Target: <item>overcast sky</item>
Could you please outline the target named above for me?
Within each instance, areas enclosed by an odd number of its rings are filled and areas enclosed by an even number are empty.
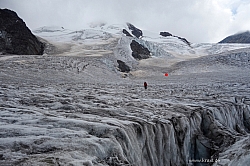
[[[189,41],[197,43],[217,42],[229,35],[248,30],[250,30],[250,0],[0,0],[0,8],[7,8],[16,11],[21,18],[25,21],[27,26],[33,30],[39,27],[46,26],[62,26],[73,30],[81,29],[88,24],[92,22],[103,22],[113,24],[129,22],[142,29],[156,32],[167,31],[175,35],[187,38]]]

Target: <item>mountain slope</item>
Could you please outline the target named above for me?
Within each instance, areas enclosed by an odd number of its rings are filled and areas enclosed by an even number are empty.
[[[233,35],[227,37],[218,43],[250,43],[250,33],[249,31],[245,31],[247,32],[240,33]]]
[[[44,45],[33,35],[21,18],[19,18],[17,14],[13,11],[6,9],[0,9],[0,53],[3,54],[9,54],[30,55],[34,54],[39,55],[43,54],[44,49]]]
[[[102,24],[99,26],[94,26],[81,30],[74,31],[61,27],[43,27],[34,31],[35,34],[47,40],[51,44],[47,44],[45,51],[48,54],[73,57],[95,57],[103,61],[107,68],[116,75],[125,75],[120,71],[124,71],[118,62],[122,61],[128,70],[129,67],[129,72],[126,76],[144,77],[159,76],[163,73],[173,71],[173,74],[180,74],[186,71],[193,73],[202,72],[208,72],[218,70],[216,69],[225,70],[230,69],[230,65],[224,63],[220,68],[220,61],[212,60],[207,59],[212,65],[206,65],[206,59],[203,63],[199,63],[186,67],[190,70],[183,70],[184,66],[183,64],[190,64],[188,63],[184,63],[180,65],[171,66],[179,62],[192,60],[192,59],[210,55],[222,54],[233,50],[248,48],[250,45],[242,44],[233,45],[231,44],[200,44],[192,43],[190,46],[177,37],[169,36],[164,37],[156,33],[143,30],[139,30],[144,35],[139,38],[133,35],[127,24],[116,24],[110,25],[106,24]],[[146,59],[137,58],[133,57],[135,50],[142,50],[141,48],[148,51],[141,51],[136,54],[142,54]],[[134,47],[133,43],[136,43],[136,49]],[[213,69],[213,66],[219,66]],[[124,34],[124,30],[126,30],[126,34]],[[193,69],[189,68],[193,66]]]

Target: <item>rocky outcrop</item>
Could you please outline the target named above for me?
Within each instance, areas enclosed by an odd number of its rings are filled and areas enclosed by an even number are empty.
[[[131,29],[131,33],[138,38],[140,38],[144,35],[143,34],[141,30],[137,28],[133,25],[129,23],[127,23],[127,25],[129,29],[130,31]]]
[[[145,47],[134,40],[133,39],[130,45],[132,51],[132,55],[135,59],[139,60],[144,59],[146,59],[150,57],[150,51]]]
[[[125,29],[123,29],[123,33],[127,36],[130,37],[134,37]]]
[[[15,12],[7,9],[0,9],[0,53],[3,54],[8,54],[29,55],[34,54],[38,55],[42,55],[44,50],[44,44],[39,41],[31,32],[26,25],[24,21],[20,18],[18,16]]]
[[[247,32],[240,33],[233,35],[227,37],[218,43],[250,43],[250,33],[249,31],[245,31]]]
[[[181,37],[175,36],[173,37],[176,37],[181,40],[185,43],[190,46],[192,44],[186,39]]]
[[[172,34],[168,32],[160,32],[160,35],[164,37],[171,36],[172,36]]]
[[[168,32],[160,32],[160,34],[161,36],[166,37],[170,36],[175,37],[179,39],[185,43],[190,46],[191,44],[187,39],[177,36],[175,36]]]
[[[128,72],[126,73],[130,72],[130,67],[129,66],[125,64],[126,63],[120,60],[117,60],[119,70],[122,72]]]

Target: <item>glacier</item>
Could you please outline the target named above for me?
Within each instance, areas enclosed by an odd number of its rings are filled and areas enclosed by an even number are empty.
[[[129,29],[124,25],[114,24],[97,26],[77,31],[70,30],[60,27],[42,27],[33,32],[47,43],[44,55],[1,55],[0,62],[0,165],[44,165],[129,166],[178,166],[182,165],[193,166],[233,166],[250,165],[250,141],[249,137],[250,127],[250,44],[224,44],[192,43],[190,46],[174,37],[161,37],[153,33],[146,32],[142,38],[128,37],[121,33],[123,28]],[[133,39],[149,49],[152,54],[151,58],[138,61],[131,56],[132,52],[129,45]],[[125,76],[117,70],[117,60],[121,60],[131,67],[132,71]],[[143,82],[148,82],[148,89],[144,91]],[[165,72],[169,73],[168,77],[163,76]]]

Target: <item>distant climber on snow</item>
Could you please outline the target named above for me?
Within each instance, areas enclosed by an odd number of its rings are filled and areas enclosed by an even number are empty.
[[[147,89],[147,84],[148,83],[144,82],[144,88]]]

